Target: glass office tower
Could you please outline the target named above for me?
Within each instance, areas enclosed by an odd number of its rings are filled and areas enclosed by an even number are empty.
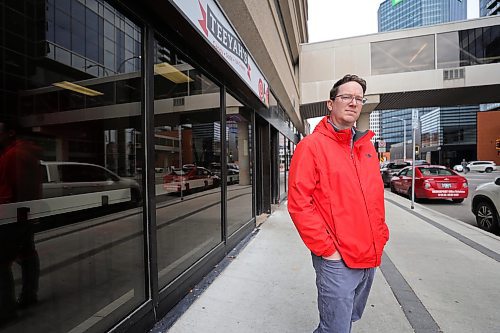
[[[380,4],[378,12],[378,32],[395,30],[429,25],[443,23],[460,20],[465,20],[467,17],[467,0],[387,0]]]
[[[500,13],[500,0],[480,0],[480,15],[481,17],[488,16],[499,15]]]

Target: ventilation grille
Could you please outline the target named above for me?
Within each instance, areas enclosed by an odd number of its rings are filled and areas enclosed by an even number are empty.
[[[458,69],[447,69],[443,70],[443,80],[448,80],[463,79],[465,76],[465,70],[464,68],[460,68]]]
[[[173,103],[174,106],[183,106],[185,103],[184,97],[180,97],[182,98],[174,98]]]

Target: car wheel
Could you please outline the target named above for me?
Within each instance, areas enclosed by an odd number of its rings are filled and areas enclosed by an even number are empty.
[[[490,173],[494,170],[490,167],[489,167],[485,169],[486,174],[487,173]]]
[[[461,203],[465,200],[462,198],[458,199],[452,199],[453,203]]]
[[[498,215],[495,209],[490,202],[483,201],[478,204],[476,214],[476,221],[478,226],[482,229],[491,232],[495,231],[499,228],[498,221]]]
[[[396,190],[393,184],[390,184],[390,189],[392,193],[396,193]]]

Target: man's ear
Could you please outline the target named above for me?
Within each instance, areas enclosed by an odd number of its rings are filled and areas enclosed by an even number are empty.
[[[330,112],[333,110],[333,102],[330,98],[326,103],[327,107]]]

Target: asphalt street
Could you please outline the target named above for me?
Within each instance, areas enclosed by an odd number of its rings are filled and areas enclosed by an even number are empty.
[[[472,198],[477,187],[481,184],[494,181],[498,177],[500,177],[500,171],[494,171],[496,172],[488,173],[470,172],[466,174],[460,172],[459,174],[467,178],[469,186],[469,197],[459,204],[454,203],[449,200],[423,200],[419,203],[429,208],[453,218],[454,218],[472,225],[477,226],[475,217],[471,211],[471,204]],[[408,199],[408,206],[410,206],[410,202]],[[390,192],[390,188],[385,190]]]

